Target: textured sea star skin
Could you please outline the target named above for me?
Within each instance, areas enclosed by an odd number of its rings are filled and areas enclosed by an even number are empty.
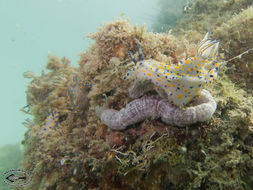
[[[150,118],[154,119],[161,118],[161,120],[167,124],[174,125],[181,127],[187,125],[193,124],[193,123],[205,121],[211,118],[216,109],[216,103],[210,93],[206,90],[202,90],[200,97],[196,98],[194,102],[193,101],[193,106],[182,109],[174,106],[165,99],[163,99],[157,96],[144,96],[140,98],[136,99],[129,103],[123,108],[119,111],[113,109],[109,109],[101,110],[99,116],[102,122],[109,127],[116,130],[124,130],[128,126],[137,123],[146,119],[146,118]]]

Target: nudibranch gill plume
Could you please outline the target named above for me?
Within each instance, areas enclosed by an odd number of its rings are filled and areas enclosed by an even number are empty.
[[[211,82],[217,77],[218,70],[219,66],[219,62],[215,59],[219,48],[219,41],[213,41],[208,37],[209,33],[207,33],[204,38],[199,44],[197,53],[195,57],[188,58],[183,61],[181,61],[176,65],[159,62],[152,59],[148,60],[144,60],[143,58],[141,46],[139,44],[139,61],[136,60],[133,53],[129,52],[132,59],[135,64],[132,68],[131,67],[124,77],[124,79],[132,78],[142,80],[150,80],[154,84],[162,88],[168,96],[168,100],[173,104],[181,108],[185,107],[193,98],[200,94],[202,88],[204,84]]]

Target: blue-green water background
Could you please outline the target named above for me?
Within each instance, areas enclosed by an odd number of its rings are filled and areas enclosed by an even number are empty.
[[[85,50],[92,41],[85,37],[90,32],[96,32],[96,29],[103,23],[113,21],[123,13],[125,17],[130,19],[130,23],[141,25],[145,23],[149,29],[157,9],[156,0],[60,0],[0,0],[0,66],[1,104],[0,111],[1,116],[0,124],[1,128],[0,137],[0,145],[19,143],[23,138],[24,133],[27,129],[21,124],[28,116],[18,110],[26,105],[25,89],[30,80],[22,78],[22,73],[28,70],[33,71],[38,76],[44,68],[47,61],[47,55],[50,53],[60,57],[65,56],[71,60],[71,64],[77,67],[80,52]]]

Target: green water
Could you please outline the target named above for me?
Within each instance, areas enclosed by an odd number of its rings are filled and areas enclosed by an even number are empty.
[[[90,32],[95,32],[100,25],[105,22],[109,22],[122,15],[129,18],[132,24],[137,24],[141,25],[146,22],[148,28],[152,21],[152,14],[154,16],[156,1],[150,0],[130,0],[128,1],[118,0],[44,0],[0,0],[0,19],[1,23],[0,38],[0,48],[1,68],[0,72],[1,92],[1,106],[0,110],[1,116],[1,120],[0,145],[11,144],[19,142],[23,139],[23,135],[26,130],[22,123],[28,116],[18,110],[26,104],[25,90],[29,80],[22,77],[22,73],[29,70],[39,75],[42,69],[44,69],[47,59],[47,55],[50,53],[60,57],[65,56],[71,60],[71,65],[76,66],[79,59],[78,53],[85,50],[88,46],[90,42],[85,36]]]

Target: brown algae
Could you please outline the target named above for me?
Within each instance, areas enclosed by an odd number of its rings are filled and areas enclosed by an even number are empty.
[[[207,86],[206,89],[210,91],[218,105],[214,116],[208,121],[181,128],[165,124],[156,119],[146,120],[129,127],[123,131],[114,131],[109,129],[101,123],[95,112],[95,106],[106,104],[112,108],[119,109],[132,100],[127,93],[133,81],[124,81],[123,77],[131,65],[131,61],[127,51],[130,50],[136,53],[139,42],[141,42],[144,55],[151,59],[175,64],[180,60],[194,55],[195,44],[182,37],[176,37],[168,33],[158,34],[147,32],[145,28],[130,25],[128,20],[119,19],[114,22],[102,26],[97,33],[90,34],[90,38],[94,40],[93,45],[82,54],[79,63],[80,67],[76,69],[71,67],[67,59],[50,56],[47,66],[49,73],[42,72],[41,76],[29,75],[32,79],[27,90],[27,104],[30,109],[26,112],[33,116],[33,125],[41,125],[51,113],[57,112],[58,116],[55,128],[51,129],[41,138],[33,134],[31,123],[23,141],[25,149],[23,167],[33,175],[32,180],[24,189],[44,189],[70,190],[83,189],[250,189],[253,183],[252,179],[253,175],[253,112],[252,105],[253,99],[249,92],[233,83],[226,74],[230,68],[225,65],[221,68],[219,76],[212,86]],[[68,85],[76,75],[81,84]],[[91,89],[84,85],[87,80],[92,84]],[[227,38],[221,38],[221,44],[226,44]],[[218,34],[218,30],[214,30],[213,34]],[[73,107],[73,103],[78,104],[78,107]],[[76,115],[75,111],[82,113]]]

